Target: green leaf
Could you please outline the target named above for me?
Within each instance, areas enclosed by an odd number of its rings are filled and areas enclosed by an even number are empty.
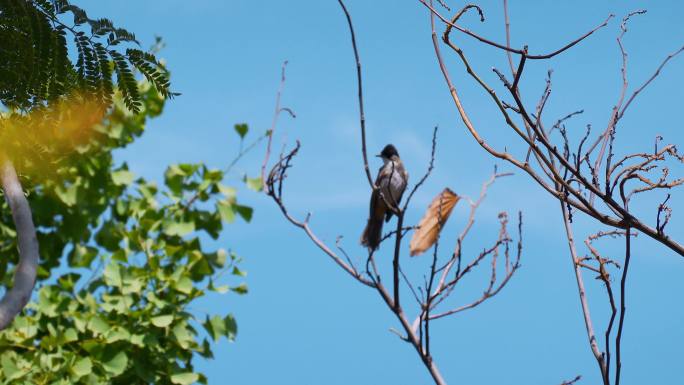
[[[210,336],[216,341],[222,336],[224,336],[230,340],[234,339],[237,332],[237,325],[232,315],[230,314],[223,318],[217,315],[211,317],[207,316],[205,323],[203,325]]]
[[[217,207],[222,220],[228,223],[234,222],[235,218],[235,209],[233,205],[230,201],[226,200],[222,200],[217,202]]]
[[[0,360],[2,371],[3,376],[8,382],[12,380],[17,379],[23,376],[25,372],[21,370],[11,358],[8,354],[3,354]]]
[[[183,178],[185,177],[185,173],[182,171],[178,165],[170,165],[166,170],[164,175],[165,179],[165,184],[169,189],[173,196],[180,198],[182,196],[183,186]]]
[[[110,327],[108,323],[103,319],[99,316],[96,315],[91,318],[87,326],[89,330],[96,334],[103,334],[108,331]]]
[[[122,224],[117,222],[111,221],[106,221],[101,227],[97,233],[95,239],[99,246],[103,247],[107,250],[113,252],[120,251],[120,243],[123,238],[122,234],[124,234],[124,229]]]
[[[243,123],[244,124],[236,124],[234,127],[235,131],[237,132],[241,139],[244,138],[248,131],[248,125]]]
[[[53,295],[54,291],[53,287],[47,287],[40,288],[39,292],[37,308],[39,312],[49,317],[56,317],[58,313],[57,310],[57,304]]]
[[[129,275],[125,276],[123,281],[123,285],[122,294],[126,295],[131,294],[140,294],[143,288],[144,284],[143,279],[134,277]]]
[[[68,273],[58,278],[58,282],[61,288],[66,290],[70,290],[74,289],[75,285],[79,280],[81,276],[80,274],[76,273]]]
[[[118,249],[112,253],[111,258],[112,261],[116,261],[125,263],[128,262],[128,257],[127,250],[125,249]]]
[[[131,336],[129,332],[125,329],[119,326],[115,326],[108,331],[105,335],[105,339],[107,343],[113,343],[122,340],[126,341],[130,340]]]
[[[181,322],[176,325],[172,330],[173,333],[179,343],[184,349],[188,349],[194,341],[193,335],[188,329],[185,323]]]
[[[247,187],[254,191],[259,192],[263,189],[263,187],[261,177],[248,178],[250,177],[245,176],[244,179],[245,184],[246,183]]]
[[[108,286],[117,287],[121,287],[123,283],[121,266],[118,263],[112,262],[107,265],[105,269],[104,274],[105,281]]]
[[[211,350],[211,346],[208,340],[205,337],[202,342],[201,348],[197,351],[201,356],[205,358],[212,359],[214,358],[213,352]]]
[[[70,368],[72,373],[77,376],[80,377],[86,376],[92,372],[92,363],[91,359],[87,357],[84,357],[77,360]]]
[[[153,325],[157,327],[162,328],[169,326],[173,320],[173,315],[159,315],[161,316],[156,316],[151,318],[151,321]]]
[[[235,319],[232,314],[228,314],[224,319],[224,323],[226,326],[227,332],[226,337],[230,340],[234,340],[237,333],[237,324]]]
[[[245,277],[246,277],[247,273],[245,271],[241,270],[236,266],[234,266],[232,272],[230,273],[236,276]]]
[[[130,337],[130,340],[131,344],[132,344],[139,347],[144,347],[144,337],[146,336],[139,334],[135,334]]]
[[[73,328],[67,328],[63,333],[62,338],[62,342],[65,343],[73,342],[78,340],[78,335],[77,331]]]
[[[74,267],[89,267],[94,259],[98,253],[98,249],[89,246],[85,246],[78,244],[80,245],[75,245],[69,254],[68,257],[69,266]]]
[[[235,198],[237,190],[233,187],[227,186],[224,185],[219,183],[218,186],[219,191],[223,194],[225,198],[229,200],[233,200]]]
[[[210,317],[207,316],[205,323],[203,324],[208,334],[212,337],[214,341],[218,341],[219,338],[226,333],[226,328],[222,318],[217,315]]]
[[[215,259],[211,260],[215,265],[219,267],[223,267],[225,265],[228,253],[227,253],[225,249],[221,248],[220,248],[216,251],[215,255]]]
[[[124,372],[127,366],[128,362],[128,357],[123,351],[119,351],[114,357],[107,361],[102,363],[103,368],[109,373],[115,376],[119,375]]]
[[[230,290],[230,286],[228,285],[224,285],[220,286],[214,287],[214,291],[215,291],[220,294],[224,294]]]
[[[74,325],[78,331],[82,333],[85,332],[87,325],[88,324],[86,320],[83,316],[79,314],[75,314],[73,317]]]
[[[243,283],[235,287],[232,287],[231,290],[239,294],[247,294],[248,292],[248,288],[246,284]]]
[[[125,169],[114,171],[111,173],[112,181],[117,185],[121,185],[125,186],[130,185],[133,181],[134,177],[133,173]]]
[[[246,222],[250,222],[252,218],[253,213],[253,209],[251,207],[239,205],[235,205],[235,209]]]
[[[208,288],[211,290],[216,292],[220,294],[223,294],[229,291],[230,290],[230,286],[228,285],[214,286],[213,284]]]
[[[70,207],[75,205],[77,201],[78,184],[72,184],[65,188],[61,186],[58,187],[54,190],[59,198],[65,205]]]
[[[163,231],[165,235],[172,236],[183,236],[195,231],[195,223],[191,221],[189,222],[184,222],[172,220],[169,219],[163,222]]]
[[[185,372],[187,373],[182,373],[176,374],[171,376],[171,382],[175,384],[182,385],[189,385],[196,382],[199,378],[199,375],[195,373],[191,372]]]
[[[192,292],[193,286],[192,280],[188,277],[186,276],[182,276],[175,285],[175,289],[180,292],[184,294],[189,294]]]

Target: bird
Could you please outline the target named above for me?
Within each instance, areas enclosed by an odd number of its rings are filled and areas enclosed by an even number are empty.
[[[381,153],[375,156],[382,158],[383,163],[378,172],[375,182],[376,188],[373,190],[370,201],[370,209],[368,221],[361,237],[361,244],[366,247],[372,252],[378,249],[381,240],[383,223],[389,221],[394,213],[392,208],[397,209],[400,201],[408,183],[408,174],[400,158],[397,150],[394,145],[388,144],[383,149]]]

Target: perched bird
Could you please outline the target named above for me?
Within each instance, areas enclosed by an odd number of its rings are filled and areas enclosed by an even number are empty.
[[[379,170],[375,183],[377,187],[372,193],[370,203],[370,210],[368,222],[361,238],[361,244],[367,247],[372,251],[376,250],[379,246],[382,234],[383,221],[388,222],[393,214],[392,210],[387,204],[397,209],[408,182],[408,174],[405,169],[396,149],[392,144],[387,144],[378,156],[383,160],[383,165]]]

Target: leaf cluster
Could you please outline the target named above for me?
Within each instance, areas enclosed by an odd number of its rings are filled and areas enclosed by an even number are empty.
[[[0,101],[6,108],[24,111],[38,107],[47,107],[55,100],[76,92],[87,95],[106,109],[111,103],[114,90],[117,86],[121,91],[126,108],[139,113],[142,103],[133,70],[137,70],[145,76],[164,97],[171,97],[168,72],[153,54],[141,50],[134,34],[122,28],[116,27],[112,21],[105,18],[93,19],[82,9],[64,0],[2,0],[0,4]],[[68,41],[72,42],[74,63],[70,58]]]
[[[235,253],[221,249],[207,249],[206,242],[217,238],[224,226],[239,217],[250,221],[253,209],[238,202],[236,190],[223,183],[225,172],[211,169],[202,164],[180,164],[168,166],[162,186],[135,176],[126,164],[116,165],[112,152],[129,144],[144,132],[146,120],[161,113],[165,98],[148,85],[143,85],[136,90],[142,97],[141,114],[131,114],[121,100],[115,100],[113,109],[77,152],[62,160],[54,173],[25,180],[41,247],[41,261],[37,294],[10,328],[0,333],[0,382],[26,384],[176,384],[206,383],[206,378],[195,370],[192,361],[198,357],[211,358],[213,344],[222,337],[233,340],[238,332],[234,316],[224,311],[200,314],[192,306],[212,292],[219,294],[248,292],[239,258]],[[0,209],[0,273],[6,286],[17,259],[15,234],[4,199]]]

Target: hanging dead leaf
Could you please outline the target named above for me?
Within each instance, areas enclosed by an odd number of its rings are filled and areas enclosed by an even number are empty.
[[[455,205],[461,198],[447,187],[441,193],[434,198],[420,222],[410,242],[410,255],[415,256],[422,253],[433,245],[436,241],[443,226],[449,217]]]

